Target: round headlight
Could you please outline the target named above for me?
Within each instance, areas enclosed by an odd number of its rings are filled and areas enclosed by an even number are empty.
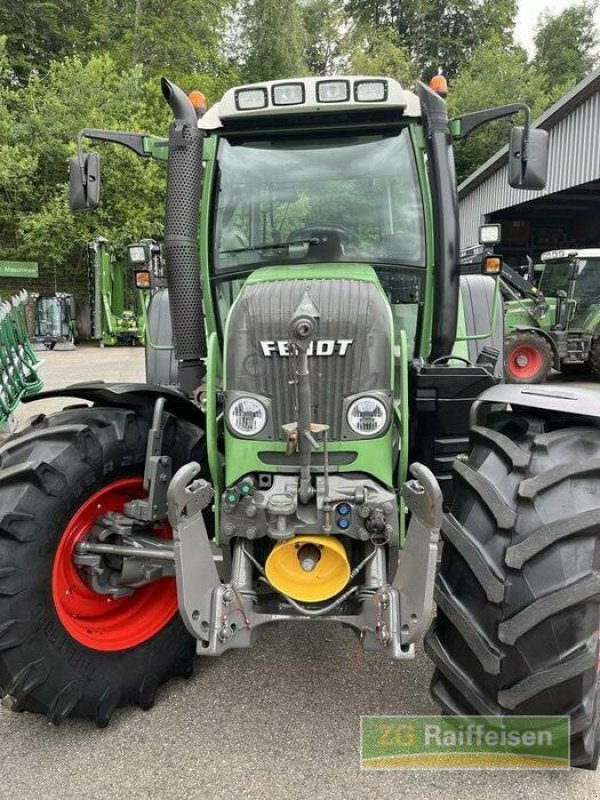
[[[367,396],[359,398],[352,403],[348,410],[347,419],[349,427],[357,434],[365,436],[373,436],[378,434],[386,427],[388,414],[385,406],[383,402],[376,398]]]
[[[254,398],[248,397],[243,397],[235,400],[229,408],[228,419],[230,426],[235,433],[244,436],[253,436],[261,432],[266,425],[267,417],[267,412],[265,406],[259,401]]]

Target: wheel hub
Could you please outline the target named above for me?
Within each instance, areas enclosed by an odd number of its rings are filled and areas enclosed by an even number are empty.
[[[115,651],[134,647],[151,638],[169,622],[178,610],[176,585],[173,577],[165,577],[136,589],[125,596],[114,596],[110,593],[100,593],[89,587],[74,559],[77,546],[87,540],[98,518],[111,512],[121,514],[126,503],[145,497],[142,478],[130,478],[111,483],[96,493],[81,505],[67,525],[57,548],[52,573],[52,593],[56,611],[65,629],[79,643],[96,650]],[[166,522],[161,528],[154,528],[153,533],[157,538],[172,539],[171,527]]]

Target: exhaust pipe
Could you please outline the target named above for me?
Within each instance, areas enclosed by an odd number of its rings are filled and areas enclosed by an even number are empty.
[[[187,95],[177,86],[163,77],[161,83],[163,95],[175,118],[169,130],[169,149],[165,231],[163,247],[167,268],[167,280],[169,291],[169,301],[178,370],[178,386],[184,393],[191,394],[200,386],[204,377],[207,348],[202,299],[198,242],[200,199],[202,184],[202,145],[204,134],[197,126],[197,113]]]
[[[454,159],[451,143],[446,102],[424,84],[418,83],[418,93],[426,126],[426,139],[433,208],[435,234],[435,270],[431,352],[430,361],[446,357],[452,353],[456,338],[459,296],[459,242],[458,205]]]

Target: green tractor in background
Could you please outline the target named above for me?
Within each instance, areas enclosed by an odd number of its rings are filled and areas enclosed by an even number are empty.
[[[546,252],[542,257],[543,269],[537,287],[505,304],[505,371],[507,380],[512,383],[541,383],[547,378],[553,368],[565,374],[582,374],[587,371],[596,377],[600,376],[600,249],[570,249]]]
[[[147,384],[92,383],[45,394],[92,402],[38,418],[0,450],[0,687],[10,708],[44,713],[56,725],[70,715],[90,717],[103,727],[120,705],[152,706],[159,684],[174,675],[191,675],[195,657],[214,658],[233,648],[250,648],[266,623],[330,621],[353,629],[358,647],[401,662],[411,659],[437,605],[424,645],[435,665],[432,693],[447,714],[562,714],[571,716],[571,763],[595,768],[600,751],[599,631],[600,407],[590,391],[501,385],[502,316],[498,281],[483,274],[460,276],[458,214],[453,145],[483,123],[526,111],[526,125],[513,128],[508,159],[512,186],[533,189],[545,185],[548,134],[530,127],[528,110],[518,103],[449,120],[444,97],[421,83],[414,94],[388,78],[336,77],[267,82],[230,89],[210,110],[165,79],[161,87],[175,119],[166,138],[87,129],[71,166],[71,201],[74,211],[90,211],[99,204],[100,158],[80,147],[84,137],[124,145],[142,157],[168,160],[164,253],[167,287],[155,293],[149,311],[153,348],[167,357],[148,361]],[[436,579],[440,530],[445,545]]]
[[[118,258],[106,238],[99,237],[88,244],[88,279],[90,290],[91,336],[99,341],[101,347],[108,346],[145,344],[145,318],[149,297],[148,292],[134,287],[132,270],[126,258]]]

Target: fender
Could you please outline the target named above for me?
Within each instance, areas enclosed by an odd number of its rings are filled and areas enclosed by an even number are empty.
[[[540,328],[533,326],[520,325],[515,327],[510,333],[519,332],[519,333],[526,332],[531,332],[541,336],[551,345],[554,357],[553,367],[558,370],[560,370],[560,363],[558,351],[555,341],[549,333]]]
[[[27,398],[23,398],[23,402],[36,401],[48,398],[71,397],[89,401],[96,405],[103,406],[129,408],[137,410],[146,410],[150,412],[155,401],[162,396],[165,400],[165,409],[180,418],[204,428],[204,414],[198,405],[193,402],[178,390],[157,385],[152,385],[141,383],[107,383],[100,381],[75,384],[61,389],[45,391]]]
[[[600,398],[597,391],[584,388],[564,387],[560,385],[532,385],[502,384],[490,388],[483,392],[472,406],[471,413],[471,426],[476,425],[481,416],[482,405],[499,404],[524,407],[547,411],[554,411],[581,416],[600,418]]]

